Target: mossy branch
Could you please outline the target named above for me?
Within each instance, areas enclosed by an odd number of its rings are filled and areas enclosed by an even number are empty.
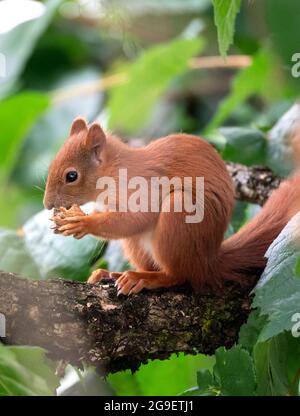
[[[127,298],[122,296],[118,298],[112,280],[96,285],[60,280],[36,281],[17,277],[15,274],[0,272],[0,313],[4,314],[6,321],[6,337],[2,341],[8,344],[41,346],[47,349],[51,358],[77,364],[85,362],[97,366],[104,373],[113,372],[128,368],[135,370],[142,363],[155,358],[166,359],[173,353],[182,352],[192,354],[199,352],[211,355],[220,346],[231,347],[237,340],[240,327],[247,317],[250,310],[251,300],[248,295],[258,276],[245,276],[246,285],[242,288],[229,283],[221,294],[211,294],[194,295],[187,286],[170,290],[146,291]],[[278,186],[281,181],[266,168],[248,168],[234,164],[227,164],[228,168],[234,180],[237,198],[263,204],[272,190]]]
[[[61,280],[37,281],[19,278],[12,274],[0,273],[0,311],[6,316],[6,334],[5,343],[12,344],[38,345],[48,349],[51,358],[61,360],[78,365],[83,362],[95,365],[104,373],[113,372],[125,369],[136,370],[140,364],[155,358],[166,359],[173,353],[182,352],[192,354],[198,352],[213,354],[216,348],[222,345],[229,347],[236,341],[240,327],[248,315],[250,303],[246,290],[229,285],[221,296],[210,294],[196,296],[187,288],[146,292],[129,297],[117,297],[115,287],[111,281],[104,284],[92,285]]]

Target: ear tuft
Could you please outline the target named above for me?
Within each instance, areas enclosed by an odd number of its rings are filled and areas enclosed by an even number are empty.
[[[94,155],[95,154],[98,161],[100,161],[100,155],[104,147],[106,142],[106,138],[105,134],[99,124],[95,122],[89,127],[88,132],[86,139],[86,145],[89,149],[94,151]]]
[[[87,131],[88,129],[87,124],[85,119],[81,117],[78,117],[73,121],[70,132],[70,136],[77,134],[78,134],[83,131]]]

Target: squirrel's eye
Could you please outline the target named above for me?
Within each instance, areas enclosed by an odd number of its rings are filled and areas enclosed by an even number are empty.
[[[75,171],[71,171],[66,174],[66,182],[69,183],[75,182],[78,178],[78,173]]]

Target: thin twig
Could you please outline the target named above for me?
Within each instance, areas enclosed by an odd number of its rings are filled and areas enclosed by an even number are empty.
[[[70,88],[65,88],[53,91],[51,95],[54,103],[59,103],[81,96],[106,91],[112,88],[123,84],[128,81],[128,77],[126,73],[118,73],[116,74],[107,76],[97,80],[74,86]],[[190,70],[232,68],[234,69],[243,68],[251,64],[251,57],[244,55],[235,55],[233,56],[229,56],[225,59],[218,56],[201,57],[190,59],[189,66]]]

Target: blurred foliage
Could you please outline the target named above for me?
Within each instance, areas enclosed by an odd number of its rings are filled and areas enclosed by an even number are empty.
[[[213,119],[209,124],[208,129],[219,127],[229,116],[235,109],[249,98],[258,93],[262,93],[266,82],[271,73],[273,66],[272,58],[267,49],[263,49],[254,56],[252,64],[248,67],[240,71],[238,75],[233,80],[231,92],[221,103]]]
[[[24,137],[40,115],[46,110],[49,104],[49,101],[46,95],[35,93],[26,93],[28,92],[18,94],[0,102],[0,122],[2,127],[1,130],[1,141],[2,151],[0,157],[0,179],[3,179],[12,172],[11,171],[17,160],[20,148],[20,144]]]
[[[17,89],[17,84],[28,59],[33,51],[36,44],[43,33],[47,28],[52,19],[54,14],[62,0],[49,0],[45,2],[46,8],[45,13],[40,18],[23,23],[19,25],[7,33],[1,34],[0,39],[0,51],[5,56],[7,69],[7,74],[4,79],[0,83],[0,98]]]
[[[161,396],[168,395],[177,395],[189,387],[194,384],[196,378],[195,369],[205,368],[211,369],[215,361],[214,357],[205,356],[200,354],[196,356],[185,356],[184,354],[174,355],[170,359],[162,361],[158,360],[151,361],[146,365],[142,365],[138,372],[132,375],[129,371],[119,373],[110,375],[108,380],[112,386],[119,395],[157,395]]]
[[[191,58],[203,48],[203,40],[199,38],[197,39],[180,39],[170,42],[165,45],[160,45],[152,48],[137,59],[134,63],[121,67],[125,73],[126,81],[124,85],[112,89],[109,100],[107,105],[109,114],[109,127],[132,133],[143,125],[150,111],[157,100],[167,88],[169,83],[187,70],[190,57]]]
[[[241,163],[245,165],[264,164],[266,159],[267,140],[264,134],[260,130],[247,127],[224,127],[219,129],[219,133],[225,138],[225,145],[222,152],[222,156],[224,160]]]
[[[46,11],[40,17],[23,23],[0,35],[0,53],[6,57],[6,77],[0,77],[0,190],[0,269],[37,279],[60,277],[84,280],[95,267],[107,267],[111,270],[123,270],[129,267],[118,242],[105,244],[91,237],[78,241],[53,234],[49,228],[49,213],[42,210],[43,189],[49,163],[67,135],[73,118],[81,114],[89,120],[99,119],[105,128],[109,127],[130,141],[142,136],[145,143],[154,137],[182,130],[192,134],[202,134],[215,145],[224,159],[250,165],[266,163],[284,177],[294,168],[290,139],[298,114],[299,79],[291,75],[292,55],[298,51],[300,3],[295,0],[226,1],[218,0],[105,0],[96,2],[88,0],[49,0],[43,2]],[[292,239],[293,223],[281,235],[268,252],[268,265],[261,281],[254,291],[254,310],[241,330],[239,344],[230,350],[218,349],[214,357],[173,355],[170,360],[150,362],[134,374],[124,372],[111,375],[104,382],[92,369],[67,371],[57,394],[84,395],[92,394],[141,395],[153,394],[216,395],[274,395],[299,394],[299,338],[291,337],[291,315],[296,312],[299,304],[299,253]],[[58,384],[53,370],[44,359],[44,351],[36,348],[0,346],[0,395],[53,395]],[[236,231],[261,208],[245,203],[237,203],[227,235]],[[233,55],[246,54],[252,61],[248,67],[226,67],[222,57],[229,53]],[[200,56],[216,56],[220,64],[204,67]],[[73,373],[73,384],[66,387],[69,375]],[[13,10],[9,16],[0,15],[0,20],[13,17]]]
[[[222,0],[212,0],[214,8],[215,21],[218,31],[218,39],[220,52],[222,56],[226,56],[229,46],[233,43],[234,29],[235,22],[236,16],[240,9],[241,5],[241,0],[224,1]]]
[[[37,347],[8,347],[0,344],[0,396],[14,396],[18,395],[23,396],[49,396],[54,395],[55,391],[59,384],[59,379],[55,376],[54,369],[50,366],[45,357],[46,351]]]
[[[77,241],[71,237],[67,238],[60,235],[55,235],[51,228],[51,222],[49,219],[49,212],[45,210],[37,214],[24,224],[23,228],[24,236],[23,238],[27,251],[33,259],[40,272],[40,276],[44,279],[57,276],[77,280],[86,280],[89,275],[91,265],[101,256],[104,246],[103,242],[91,236],[87,236],[81,240]]]
[[[295,323],[290,319],[297,310],[300,300],[300,280],[296,274],[296,267],[300,252],[299,246],[294,231],[299,229],[300,223],[300,214],[298,213],[289,223],[269,248],[266,254],[268,260],[267,265],[261,278],[254,292],[255,296],[253,306],[259,308],[261,315],[268,315],[268,321],[261,332],[259,340],[264,341],[285,331],[290,331]]]
[[[213,374],[206,369],[198,372],[197,379],[199,395],[217,396],[221,395],[226,396],[250,396],[254,395],[256,384],[254,369],[252,360],[249,353],[245,350],[238,346],[237,346],[227,351],[224,347],[217,349],[215,355],[216,359],[216,363],[213,369]],[[194,388],[194,396],[196,392]]]

